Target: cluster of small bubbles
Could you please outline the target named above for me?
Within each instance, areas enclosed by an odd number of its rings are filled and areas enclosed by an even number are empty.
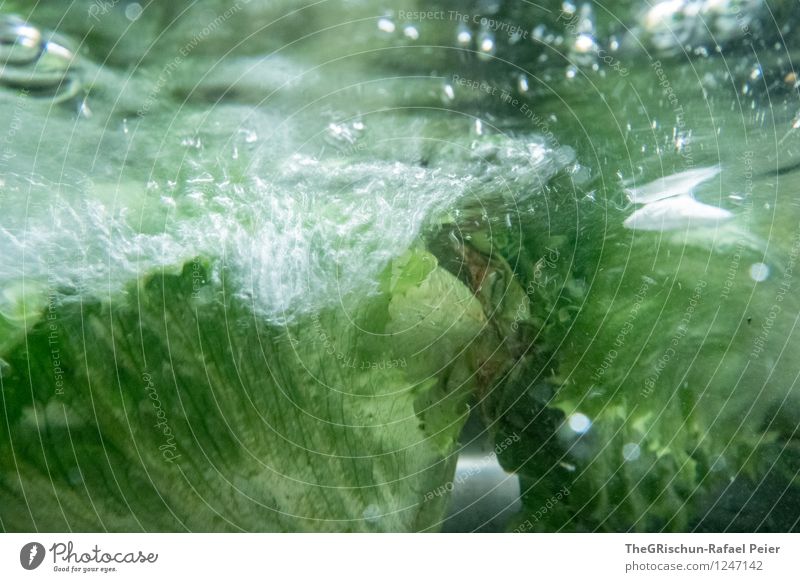
[[[751,279],[757,282],[762,282],[766,280],[769,276],[770,271],[769,266],[763,263],[759,262],[751,265],[749,271]]]
[[[551,31],[543,24],[540,24],[533,28],[531,35],[531,39],[535,42],[543,44],[550,47],[557,47],[563,44],[564,40],[564,37]]]
[[[326,142],[336,147],[345,147],[352,146],[360,139],[366,128],[365,124],[360,120],[355,120],[348,123],[340,123],[332,122],[326,127],[325,138]]]
[[[635,461],[639,459],[641,454],[641,449],[639,444],[631,442],[632,443],[627,443],[623,446],[622,451],[623,457],[626,462],[631,462]]]
[[[379,32],[384,35],[393,35],[398,31],[398,27],[391,15],[384,15],[377,20],[377,27]],[[411,22],[400,25],[400,31],[403,37],[412,41],[418,41],[421,35],[419,27]]]
[[[588,65],[595,61],[595,55],[597,51],[597,44],[595,39],[596,33],[596,29],[591,4],[582,4],[579,15],[573,20],[578,20],[571,28],[571,34],[574,38],[570,48],[571,58],[575,60],[581,64]],[[571,5],[573,10],[570,14],[574,13],[576,9]]]
[[[568,425],[571,430],[578,434],[585,434],[591,427],[592,423],[589,417],[582,413],[578,412],[571,414],[568,420]]]
[[[185,147],[191,149],[195,149],[200,150],[203,146],[202,141],[199,137],[195,136],[186,137],[181,140],[180,144]]]
[[[683,151],[689,144],[691,140],[691,131],[681,131],[677,128],[673,128],[673,142],[675,146],[676,151],[679,152]]]

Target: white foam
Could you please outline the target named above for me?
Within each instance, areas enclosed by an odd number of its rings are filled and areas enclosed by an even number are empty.
[[[277,163],[274,150],[261,152],[239,135],[226,147],[238,153],[223,160],[204,155],[213,136],[201,136],[182,161],[182,177],[179,181],[163,180],[83,183],[73,180],[69,185],[42,178],[34,180],[21,174],[5,174],[1,193],[11,208],[24,209],[28,201],[36,201],[36,208],[0,216],[0,285],[6,289],[23,280],[28,293],[40,286],[44,297],[55,294],[65,300],[83,293],[103,298],[116,297],[141,276],[165,268],[174,273],[195,256],[207,257],[258,313],[273,323],[287,322],[299,314],[333,306],[378,290],[377,276],[389,261],[409,248],[425,226],[452,211],[464,197],[499,196],[507,203],[508,196],[536,196],[546,180],[571,158],[566,151],[548,149],[540,137],[501,139],[495,161],[474,158],[465,147],[447,153],[447,169],[377,159],[359,162],[336,155],[321,159],[295,153]],[[0,306],[0,313],[18,309],[18,296],[13,306]],[[246,167],[242,157],[247,150],[253,158]]]

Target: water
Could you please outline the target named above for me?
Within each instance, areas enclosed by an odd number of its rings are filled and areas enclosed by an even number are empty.
[[[762,2],[695,2],[619,3],[613,15],[584,3],[470,3],[433,10],[364,2],[341,10],[283,2],[158,6],[132,2],[36,6],[29,31],[6,14],[30,11],[18,1],[2,8],[0,56],[14,67],[0,71],[0,359],[12,434],[36,434],[37,416],[55,432],[43,451],[22,460],[27,486],[37,488],[48,471],[63,479],[67,519],[53,518],[44,504],[36,522],[64,529],[86,505],[77,484],[107,501],[113,529],[149,529],[386,530],[439,529],[445,519],[446,497],[424,495],[452,481],[464,439],[514,443],[497,455],[502,471],[518,474],[521,489],[502,527],[549,531],[792,530],[800,520],[791,506],[797,410],[796,274],[800,248],[798,99],[790,2],[772,3],[783,29],[774,31]],[[209,497],[225,500],[215,512],[192,506],[190,493],[169,497],[175,513],[145,511],[175,479],[158,448],[164,440],[136,395],[144,367],[152,375],[189,479]],[[103,437],[81,432],[78,457],[92,460],[109,444],[108,468],[75,467],[58,444],[65,426],[85,426],[62,412],[92,408]],[[121,492],[104,489],[129,463],[146,465]],[[35,512],[2,515],[4,527],[29,529]],[[478,437],[459,434],[471,410],[487,427]],[[4,484],[16,476],[9,444],[0,451]],[[3,490],[5,506],[22,507],[14,483]],[[59,35],[46,52],[38,45],[54,29]]]

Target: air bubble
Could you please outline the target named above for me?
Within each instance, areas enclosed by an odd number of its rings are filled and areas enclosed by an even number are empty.
[[[455,98],[455,94],[453,86],[450,84],[445,84],[443,88],[443,93],[445,102],[452,102]]]
[[[380,521],[381,516],[381,512],[379,507],[375,504],[371,504],[366,507],[362,513],[362,517],[367,523],[374,524]]]
[[[770,271],[769,266],[763,263],[759,262],[750,266],[749,272],[751,279],[757,282],[762,282],[766,280],[769,276]]]
[[[575,433],[584,434],[591,428],[592,423],[588,416],[582,413],[573,413],[568,420],[568,425]]]
[[[78,485],[82,484],[84,480],[81,472],[78,467],[74,467],[69,469],[67,473],[67,478],[69,482],[73,485]]]
[[[487,60],[493,56],[496,49],[495,39],[493,35],[487,32],[484,32],[479,39],[479,57],[483,60]]]
[[[202,141],[197,137],[187,137],[181,140],[181,145],[187,148],[191,148],[200,150],[203,146]]]
[[[388,34],[394,33],[396,29],[396,25],[390,18],[386,17],[380,17],[377,22],[377,27],[379,31]]]
[[[258,141],[258,135],[255,131],[248,129],[239,129],[239,133],[243,135],[246,143],[250,144],[254,143]]]
[[[641,454],[641,449],[639,445],[635,443],[626,443],[623,447],[622,451],[624,460],[628,462],[632,462],[638,460]]]
[[[411,40],[418,40],[420,36],[418,29],[414,26],[409,24],[404,27],[403,32],[404,36]]]
[[[135,21],[139,19],[143,12],[142,6],[138,3],[135,2],[128,5],[125,9],[125,15],[127,19],[131,21]]]
[[[464,48],[468,47],[472,41],[472,34],[467,27],[463,25],[459,27],[456,38],[458,45]]]
[[[356,121],[349,123],[330,123],[327,128],[325,136],[328,143],[339,148],[345,148],[354,145],[359,140],[365,129],[365,125],[360,121]]]
[[[590,52],[596,45],[594,39],[591,35],[587,34],[581,34],[577,36],[574,45],[574,47],[577,52],[584,54]]]

